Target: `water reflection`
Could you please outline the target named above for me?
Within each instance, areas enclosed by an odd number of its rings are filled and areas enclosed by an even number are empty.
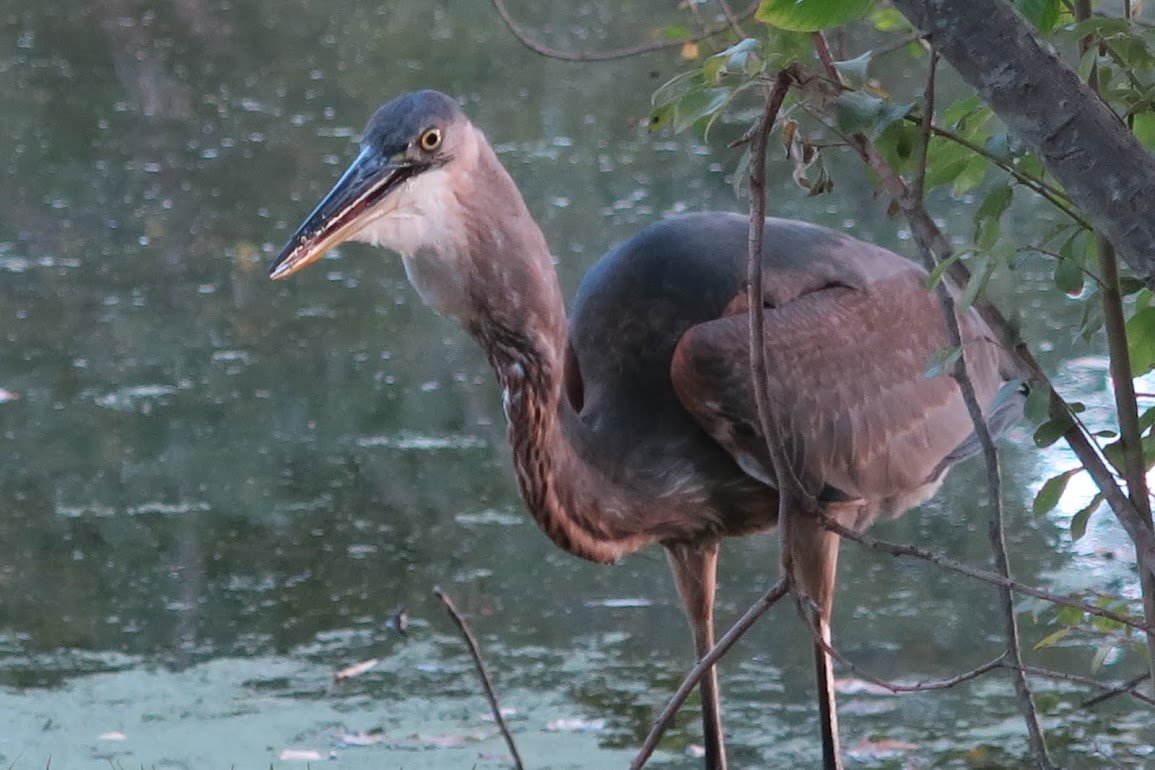
[[[354,246],[290,284],[269,284],[262,267],[347,160],[362,122],[382,100],[420,85],[458,94],[497,147],[546,231],[568,291],[597,254],[664,212],[737,207],[724,174],[734,159],[689,137],[650,137],[636,127],[651,89],[681,65],[666,58],[582,68],[541,61],[517,47],[493,18],[423,3],[348,3],[107,0],[78,7],[13,0],[5,5],[0,64],[7,76],[0,123],[10,140],[0,202],[0,643],[0,761],[16,767],[81,766],[95,758],[151,767],[265,766],[287,748],[339,751],[344,764],[454,767],[500,752],[461,648],[429,590],[444,584],[473,620],[531,763],[579,767],[622,765],[688,661],[683,622],[659,553],[647,553],[607,570],[559,554],[523,514],[511,480],[495,388],[483,359],[451,324],[421,308],[395,259]],[[939,677],[988,659],[997,645],[998,623],[969,609],[992,606],[992,592],[920,564],[886,561],[848,548],[835,627],[845,652],[883,675]],[[737,766],[809,764],[816,754],[804,636],[784,610],[754,630],[722,672]],[[964,766],[977,745],[990,765],[1005,766],[1023,754],[1014,707],[1002,680],[952,692],[898,699],[857,692],[844,697],[848,747],[871,735],[914,743],[915,766]],[[1023,579],[1069,584],[1064,509],[1051,521],[1021,515],[1033,487],[1067,458],[1035,453],[1023,428],[1005,456],[1014,520],[1010,536]],[[892,539],[929,543],[975,564],[988,560],[984,527],[970,490],[982,483],[977,468],[962,468],[934,505],[879,532]],[[905,250],[858,166],[835,163],[839,195],[807,201],[786,185],[774,192],[774,208]],[[604,36],[607,47],[654,25],[652,2],[515,7],[536,28],[555,29],[559,44]],[[775,562],[773,539],[754,538],[726,548],[720,618],[733,619],[764,587]],[[1076,765],[1095,764],[1103,725],[1143,735],[1130,711],[1060,709],[1051,715]],[[1035,313],[1047,275],[1027,268],[1009,305],[1021,308],[1027,338],[1054,337],[1049,366],[1082,353],[1044,325],[1074,308]],[[1104,402],[1102,371],[1071,360],[1062,370],[1094,406]],[[689,715],[669,742],[671,766],[697,766],[681,754],[696,738]],[[1103,515],[1093,520],[1087,548],[1117,547],[1118,535]],[[344,685],[332,685],[331,672],[373,657],[382,665]],[[407,638],[385,626],[387,612],[403,604],[413,619]],[[339,736],[377,731],[388,738],[371,746],[343,745]],[[1044,212],[1019,212],[1019,236],[1046,225]],[[947,206],[948,230],[969,233],[968,213]],[[1141,766],[1140,747],[1112,749],[1121,765]],[[1083,669],[1082,653],[1059,650],[1048,660]],[[567,718],[593,728],[561,732],[545,728]]]

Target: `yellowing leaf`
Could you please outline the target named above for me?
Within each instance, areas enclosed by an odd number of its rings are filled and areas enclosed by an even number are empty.
[[[699,58],[700,54],[699,46],[695,42],[687,41],[681,47],[680,55],[683,60],[695,60]]]

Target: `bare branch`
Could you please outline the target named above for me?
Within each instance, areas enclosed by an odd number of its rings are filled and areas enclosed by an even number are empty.
[[[723,15],[732,31],[740,38],[745,38],[746,36],[740,26],[738,18],[734,14],[727,0],[716,0]]]
[[[660,714],[656,718],[646,739],[630,766],[631,770],[640,770],[647,762],[681,706],[706,673],[754,624],[767,610],[789,593],[789,582],[783,577],[778,580],[718,641],[712,649],[692,668]]]
[[[796,505],[807,511],[815,511],[818,507],[798,478],[793,467],[788,461],[779,437],[783,434],[775,429],[764,385],[768,376],[765,356],[764,337],[762,259],[766,212],[765,189],[765,165],[767,141],[787,92],[796,79],[792,68],[778,73],[761,118],[751,137],[751,159],[749,177],[751,204],[748,236],[747,299],[749,322],[750,373],[759,427],[769,453],[779,496],[779,526],[782,530],[781,539],[786,542],[787,517],[797,514]],[[783,548],[783,559],[788,558],[788,549]]]
[[[839,662],[858,677],[897,694],[947,689],[977,678],[1001,667],[1006,657],[1005,653],[986,663],[957,675],[945,679],[920,681],[912,684],[905,684],[882,678],[865,670],[847,658],[832,645],[826,642],[816,625],[803,613],[804,620],[811,629],[814,640],[830,656]]]
[[[1037,598],[1050,603],[1080,610],[1088,614],[1106,619],[1146,633],[1150,628],[1140,621],[1067,596],[1057,594],[1022,583],[1013,579],[954,560],[942,554],[908,544],[900,544],[882,540],[863,532],[849,528],[829,517],[823,517],[822,526],[845,539],[850,540],[870,549],[896,557],[907,556],[919,559],[983,582],[1008,588],[1016,593]]]
[[[1062,681],[1066,681],[1113,693],[1117,688],[1089,677],[1073,674],[1035,666],[1022,666],[1021,671],[1027,675]],[[1155,699],[1132,689],[1125,691],[1127,695],[1139,701],[1149,705],[1155,706]],[[1003,667],[1011,667],[1012,663],[1004,662]]]
[[[1147,681],[1150,676],[1150,672],[1145,672],[1136,676],[1122,684],[1080,703],[1080,708],[1090,708],[1115,697],[1122,694],[1128,694],[1140,685]]]
[[[482,660],[479,646],[472,632],[456,608],[451,598],[437,586],[433,591],[446,609],[453,622],[457,625],[465,640],[480,677],[489,706],[502,735],[511,753],[514,767],[518,770],[522,770],[523,764],[514,740],[502,713],[490,679]]]
[[[512,16],[505,5],[505,0],[491,0],[495,9],[509,30],[525,47],[545,57],[570,62],[593,62],[618,60],[683,46],[687,43],[699,42],[732,29],[732,23],[730,19],[725,23],[709,27],[694,35],[676,40],[665,40],[639,44],[609,51],[569,51],[552,48],[534,40]],[[734,23],[750,18],[757,9],[759,2],[755,2],[732,18]]]

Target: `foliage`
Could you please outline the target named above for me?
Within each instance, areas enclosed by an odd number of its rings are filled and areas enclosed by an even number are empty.
[[[980,299],[989,284],[1014,281],[1024,262],[1047,265],[1056,292],[1075,307],[1078,322],[1066,325],[1072,339],[1101,347],[1104,343],[1104,314],[1125,307],[1126,361],[1112,345],[1113,368],[1133,378],[1155,371],[1155,295],[1135,276],[1123,274],[1115,287],[1104,284],[1104,255],[1096,236],[1038,157],[1007,131],[980,97],[969,92],[935,108],[929,136],[923,137],[923,95],[900,82],[880,83],[878,61],[883,56],[908,56],[916,67],[925,68],[926,48],[902,41],[912,28],[896,10],[867,0],[763,0],[754,18],[765,26],[743,30],[749,36],[690,66],[655,93],[654,126],[714,128],[721,119],[746,123],[776,73],[788,66],[796,68],[798,82],[780,113],[780,140],[794,162],[794,180],[810,196],[834,187],[821,155],[865,137],[891,166],[908,180],[924,172],[922,189],[939,202],[968,206],[973,213],[969,241],[935,269],[928,282],[933,286],[957,263],[967,266],[971,276],[957,300],[963,308]],[[1102,3],[1091,18],[1077,21],[1072,4],[1058,0],[1010,0],[1015,7],[1090,83],[1147,148],[1155,150],[1155,27],[1123,17],[1125,5]],[[1142,647],[1140,636],[1101,618],[1064,609],[1031,613],[1047,630],[1037,647],[1078,644],[1093,648],[1089,666],[1095,670],[1116,656]],[[1070,540],[1080,540],[1105,499],[1101,491],[1076,500],[1084,486],[1069,483],[1086,470],[1078,464],[1043,481],[1029,507],[1036,517],[1066,510]],[[1086,417],[1081,403],[1052,414],[1046,389],[1037,389],[1027,405],[1037,447],[1049,447]],[[1036,197],[1053,207],[1058,222],[1040,242],[1018,245],[1007,238],[1006,219],[1021,198]],[[1087,431],[1124,485],[1126,476],[1120,414],[1132,406],[1122,402],[1112,420],[1098,415]],[[815,64],[816,31],[851,23],[853,33],[840,37],[847,50],[826,69]],[[1142,466],[1155,468],[1155,406],[1140,415]],[[927,362],[928,377],[949,371],[960,354],[956,348],[942,348]],[[1141,615],[1123,593],[1093,597],[1100,606]],[[736,166],[735,183],[744,180],[750,159],[747,151]]]

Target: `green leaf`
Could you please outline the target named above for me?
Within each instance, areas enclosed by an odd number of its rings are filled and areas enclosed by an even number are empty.
[[[900,173],[908,171],[913,165],[915,154],[921,140],[919,125],[904,120],[892,124],[882,131],[875,140],[875,145],[894,169]]]
[[[938,263],[928,276],[925,283],[928,289],[934,289],[942,279],[948,269],[963,256],[964,252],[956,252]]]
[[[1056,622],[1065,627],[1071,627],[1079,625],[1084,621],[1085,613],[1080,607],[1063,606],[1056,612]]]
[[[786,30],[810,32],[843,25],[864,15],[873,4],[875,0],[762,0],[755,17],[760,21]]]
[[[1041,32],[1046,33],[1052,30],[1059,19],[1060,11],[1060,0],[1014,0],[1013,5],[1027,20]]]
[[[1149,149],[1155,149],[1155,112],[1147,111],[1133,115],[1133,130],[1137,138]]]
[[[974,216],[975,228],[975,243],[981,249],[990,250],[998,239],[1000,232],[1000,219],[1010,205],[1013,194],[1013,189],[1009,184],[1003,183],[996,186],[989,192],[980,205]]]
[[[993,252],[977,254],[971,265],[972,271],[971,276],[963,293],[956,303],[959,310],[964,311],[971,307],[977,298],[985,288],[998,264],[997,254]]]
[[[1117,35],[1129,33],[1132,25],[1127,19],[1115,17],[1094,17],[1075,24],[1071,31],[1074,38],[1079,39],[1092,35],[1107,39]]]
[[[703,67],[703,73],[708,82],[717,83],[722,76],[729,74],[738,74],[751,75],[756,74],[759,66],[760,42],[751,38],[746,38],[731,46],[723,51],[708,58]]]
[[[893,7],[885,6],[873,9],[870,13],[870,20],[876,30],[881,32],[912,31],[913,27],[903,14]]]
[[[1080,295],[1084,287],[1084,274],[1080,265],[1073,259],[1059,259],[1056,265],[1053,276],[1055,285],[1059,290],[1073,297]]]
[[[981,98],[977,96],[971,96],[957,100],[946,108],[943,112],[943,119],[946,125],[967,138],[971,138],[975,130],[983,125],[991,118],[993,113]]]
[[[952,372],[956,363],[961,356],[962,351],[960,347],[948,346],[935,350],[930,359],[924,375],[929,380]]]
[[[1033,650],[1039,650],[1051,647],[1071,633],[1072,629],[1069,627],[1063,627],[1049,634],[1033,646]]]
[[[1032,422],[1038,424],[1043,422],[1049,418],[1050,389],[1044,386],[1033,387],[1028,394],[1024,410],[1026,417]]]
[[[1148,407],[1139,418],[1140,431],[1146,430],[1155,424],[1155,407]]]
[[[1155,307],[1143,307],[1136,311],[1134,315],[1126,322],[1126,333],[1133,376],[1141,376],[1151,371],[1155,366]]]
[[[972,154],[955,177],[952,192],[956,197],[960,197],[979,186],[985,177],[990,165],[986,158],[976,154]]]
[[[1124,275],[1119,277],[1119,290],[1121,295],[1125,297],[1141,291],[1146,285],[1140,280],[1132,276]]]
[[[860,133],[868,135],[872,138],[894,123],[901,120],[909,114],[913,107],[913,103],[899,104],[889,100],[857,91],[850,91],[839,96],[836,103],[835,119],[839,129],[849,135]]]
[[[648,124],[648,130],[652,133],[664,130],[668,126],[672,123],[675,110],[675,104],[668,104],[656,108],[651,112]]]
[[[775,71],[782,69],[792,64],[802,61],[809,61],[813,56],[813,38],[809,32],[789,30],[771,26],[766,32],[764,51],[769,69]]]
[[[1097,64],[1099,59],[1098,46],[1092,45],[1083,53],[1077,66],[1076,70],[1080,80],[1088,81]]]
[[[1032,505],[1032,513],[1037,516],[1047,514],[1056,507],[1064,492],[1071,477],[1080,471],[1081,467],[1066,471],[1050,478],[1043,484],[1036,495]]]
[[[867,75],[867,69],[873,57],[873,51],[867,51],[867,52],[853,59],[843,61],[839,61],[832,63],[836,70],[846,77],[860,81],[864,80]]]
[[[1065,434],[1072,424],[1071,419],[1068,417],[1061,419],[1053,419],[1043,423],[1035,432],[1033,438],[1037,447],[1042,448],[1049,446],[1054,443]]]
[[[677,102],[673,122],[673,128],[675,132],[680,132],[691,126],[700,119],[711,115],[723,107],[729,100],[731,89],[723,87],[718,88],[700,89],[692,90]]]
[[[1097,290],[1093,290],[1089,296],[1083,298],[1083,308],[1079,328],[1079,332],[1084,340],[1089,341],[1103,328],[1105,320],[1102,303]]]
[[[1109,640],[1101,644],[1094,656],[1091,665],[1092,672],[1097,673],[1102,667],[1108,656],[1117,646],[1115,640]]]
[[[925,182],[925,187],[929,190],[941,185],[953,182],[964,169],[972,156],[971,151],[959,144],[941,137],[932,137],[928,149],[928,158]]]
[[[1073,542],[1081,539],[1085,534],[1087,525],[1089,518],[1099,507],[1103,501],[1103,497],[1102,493],[1097,493],[1089,503],[1073,515],[1070,524],[1070,531]]]

